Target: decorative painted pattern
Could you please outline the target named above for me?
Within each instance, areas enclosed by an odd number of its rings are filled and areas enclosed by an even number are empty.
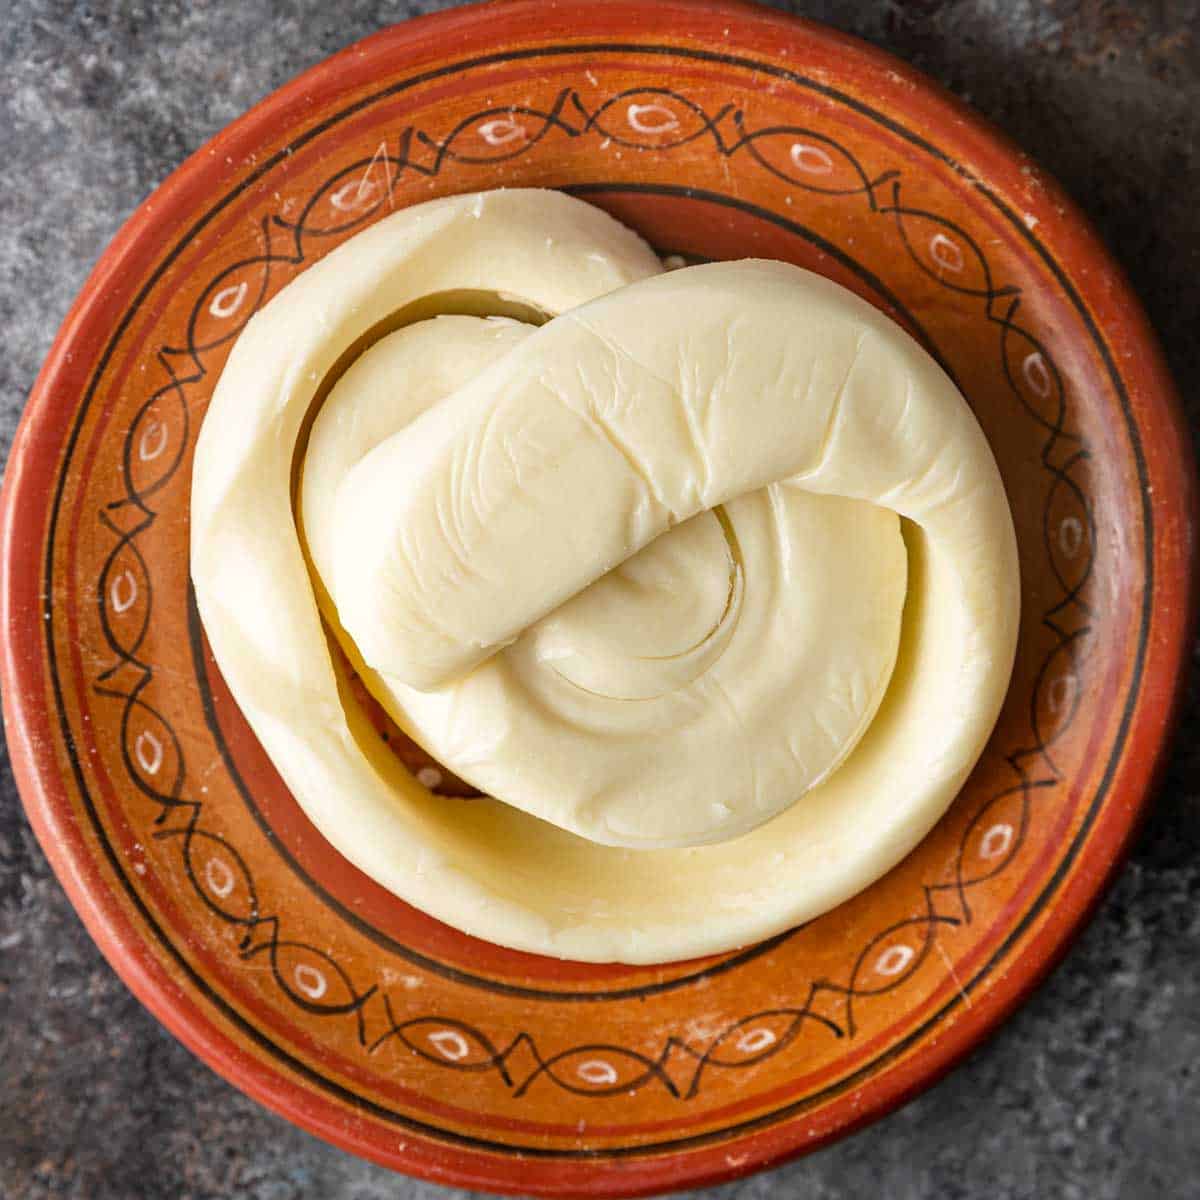
[[[808,1028],[838,1039],[857,1035],[856,1010],[943,961],[939,932],[972,922],[971,891],[1004,871],[1022,848],[1036,794],[1062,780],[1052,749],[1074,717],[1086,678],[1085,641],[1092,613],[1087,595],[1095,541],[1091,505],[1079,476],[1090,452],[1081,437],[1067,429],[1064,381],[1050,353],[1019,320],[1021,289],[998,284],[983,248],[958,223],[904,203],[902,171],[870,169],[839,141],[816,129],[782,123],[751,129],[745,112],[728,103],[711,114],[683,93],[664,88],[635,88],[613,95],[589,110],[577,90],[565,87],[545,110],[525,105],[493,106],[467,117],[441,136],[413,127],[328,176],[292,218],[279,213],[260,221],[260,251],[223,267],[201,291],[177,342],[159,347],[153,358],[166,381],[138,408],[124,435],[119,494],[98,515],[113,542],[95,584],[100,624],[112,662],[94,679],[95,692],[121,705],[121,749],[129,783],[159,808],[151,836],[174,846],[183,875],[216,922],[240,930],[239,958],[267,968],[282,999],[311,1015],[355,1022],[361,1050],[371,1055],[398,1048],[449,1071],[494,1073],[518,1099],[535,1087],[552,1086],[581,1097],[610,1097],[654,1086],[681,1102],[696,1096],[713,1072],[743,1069],[788,1052]],[[845,198],[891,226],[898,250],[996,333],[996,360],[1016,407],[1042,431],[1041,462],[1050,480],[1043,516],[1043,548],[1060,591],[1040,617],[1055,640],[1035,674],[1028,740],[1006,752],[1012,782],[977,806],[962,832],[950,881],[926,884],[910,916],[879,931],[862,946],[845,978],[813,980],[792,1006],[749,1013],[700,1040],[669,1036],[655,1056],[616,1044],[583,1044],[546,1055],[533,1028],[500,1038],[446,1013],[400,1018],[384,985],[356,980],[329,952],[285,935],[288,914],[264,911],[249,862],[236,846],[204,826],[206,800],[190,786],[180,741],[165,716],[144,698],[156,667],[142,652],[155,605],[153,582],[138,543],[159,517],[155,498],[176,480],[193,432],[190,414],[212,385],[211,358],[237,336],[271,292],[277,266],[295,266],[393,208],[396,183],[408,176],[436,177],[447,163],[489,166],[532,153],[546,138],[593,139],[650,155],[702,142],[724,160],[740,159],[800,190]]]

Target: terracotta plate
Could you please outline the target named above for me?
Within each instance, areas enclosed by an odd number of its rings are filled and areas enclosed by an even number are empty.
[[[411,21],[345,51],[278,92],[193,157],[142,206],[104,256],[65,324],[32,397],[10,461],[3,505],[4,702],[13,761],[34,828],[91,932],[132,988],[180,1038],[241,1088],[337,1145],[417,1175],[484,1189],[567,1195],[649,1192],[731,1177],[812,1148],[884,1112],[936,1078],[1010,1012],[1065,948],[1126,849],[1160,760],[1178,686],[1188,624],[1194,493],[1190,461],[1170,383],[1135,298],[1078,213],[1038,169],[951,98],[897,61],[854,40],[765,11],[722,3],[520,2]],[[190,466],[198,425],[231,342],[257,306],[334,246],[395,208],[434,196],[502,185],[559,186],[608,209],[666,251],[709,258],[772,256],[817,269],[854,288],[922,338],[961,385],[993,442],[1014,506],[1024,582],[1023,635],[1009,701],[986,755],[947,817],[907,861],[857,900],[786,936],[716,959],[641,969],[552,962],[475,942],[406,907],[339,859],[303,818],[241,719],[209,657],[188,590],[187,541]]]

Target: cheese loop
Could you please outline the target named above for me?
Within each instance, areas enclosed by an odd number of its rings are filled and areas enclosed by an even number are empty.
[[[983,748],[1008,685],[1018,617],[1015,541],[998,473],[978,426],[944,373],[898,328],[837,286],[782,264],[722,264],[665,274],[641,241],[593,208],[553,192],[498,192],[431,202],[384,219],[307,270],[249,323],[233,350],[200,433],[193,476],[192,569],[198,606],[215,656],[240,707],[304,810],[338,850],[402,898],[477,936],[535,952],[600,961],[653,962],[728,949],[814,916],[864,887],[907,852],[945,809]],[[798,544],[818,547],[807,573],[819,621],[837,614],[862,681],[815,711],[825,741],[803,734],[793,749],[824,745],[803,781],[807,794],[752,786],[735,806],[721,801],[722,764],[705,754],[707,706],[688,693],[732,668],[760,582],[787,575],[750,569],[757,547],[784,559]],[[639,778],[584,782],[575,803],[558,809],[538,783],[529,809],[588,833],[585,839],[494,799],[455,803],[428,794],[381,744],[339,681],[316,607],[320,593],[366,680],[425,742],[484,728],[518,785],[528,713],[550,721],[557,736],[647,741],[676,730],[703,777],[698,804],[687,799],[688,755],[670,758],[654,794],[686,800],[639,813]],[[383,324],[462,292],[494,292],[556,317],[534,333],[482,321],[463,328],[464,371],[419,373],[409,342],[449,337],[445,320],[424,322],[380,342],[343,376],[325,408],[347,418],[340,452],[336,418],[319,415],[305,460],[301,505],[318,582],[309,577],[292,510],[292,464],[313,399],[341,356]],[[391,374],[398,398],[364,438],[354,428],[353,377],[369,393]],[[725,835],[753,830],[712,845],[641,851],[597,844],[595,836],[647,845]],[[757,665],[765,678],[794,640],[764,634]],[[895,513],[909,517],[907,587]],[[834,649],[821,660],[827,678],[847,680]],[[648,736],[635,713],[682,694],[656,710]],[[571,754],[551,762],[544,780],[569,771]],[[783,683],[757,691],[787,704]],[[636,624],[608,618],[622,611],[643,613]],[[898,596],[905,596],[894,669]]]
[[[723,840],[760,824],[835,770],[868,726],[886,690],[898,650],[907,561],[896,514],[859,501],[813,495],[783,484],[759,490],[677,525],[523,632],[507,650],[449,684],[424,693],[382,670],[364,647],[342,632],[347,579],[335,569],[360,542],[340,503],[374,449],[523,343],[533,328],[463,316],[446,316],[403,328],[375,344],[338,380],[315,421],[305,454],[300,503],[311,560],[329,598],[322,609],[377,699],[431,754],[486,793],[598,842],[642,848]],[[512,571],[545,573],[561,554],[587,553],[587,538],[577,540],[590,514],[556,506],[542,518],[538,536],[512,562]],[[432,538],[480,518],[471,495],[492,489],[487,444],[473,444],[454,518],[425,533]],[[527,487],[537,468],[515,462],[507,447],[500,450],[502,468],[521,470]],[[385,484],[374,503],[381,513],[392,492]],[[387,535],[381,518],[355,517]],[[469,565],[474,554],[469,544],[456,557]],[[574,364],[582,377],[590,368],[582,356]],[[492,427],[480,439],[508,436]],[[365,584],[350,572],[350,590]]]

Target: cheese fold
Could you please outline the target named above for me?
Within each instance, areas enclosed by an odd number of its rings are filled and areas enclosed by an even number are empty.
[[[944,373],[902,330],[838,286],[782,263],[713,264],[664,274],[649,248],[602,212],[555,192],[507,191],[433,201],[389,216],[310,267],[250,321],[234,348],[201,428],[193,473],[191,574],[208,640],[235,699],[303,809],[340,852],[403,899],[468,932],[519,949],[595,961],[655,962],[729,949],[815,916],[867,885],[911,849],[944,810],[983,749],[1004,697],[1014,654],[1019,604],[1015,540],[999,474],[978,424]],[[430,795],[386,750],[350,699],[326,642],[318,600],[369,687],[427,749],[499,798],[457,802]],[[336,383],[297,462],[312,403],[345,351],[406,311],[420,316],[463,294],[496,295],[552,317],[541,329],[460,316],[421,321],[378,341]],[[303,465],[299,498],[312,575],[293,513],[293,470]]]
[[[352,589],[387,585],[358,578],[357,546],[389,531],[384,513],[399,480],[420,460],[394,443],[364,507],[348,516],[341,502],[377,448],[535,334],[530,326],[446,315],[401,329],[371,347],[335,385],[315,421],[305,456],[300,506],[315,574],[328,594],[322,611],[377,699],[432,755],[484,792],[598,843],[644,848],[723,841],[761,824],[834,771],[863,734],[883,697],[897,654],[908,564],[896,514],[865,502],[810,494],[791,484],[772,484],[676,525],[521,633],[504,651],[445,685],[421,692],[385,670],[344,627],[346,574]],[[567,558],[584,558],[591,546],[587,513],[556,502],[551,505],[507,572],[544,580]],[[468,494],[489,491],[488,450],[507,434],[493,421],[467,439],[469,464],[455,479]],[[404,535],[405,545],[449,540],[471,519],[478,538],[488,526],[468,499],[455,505],[468,511]],[[471,566],[474,547],[463,545],[452,561]],[[600,488],[591,504],[602,511],[610,493]],[[514,455],[501,448],[502,470],[513,469]],[[528,432],[517,418],[512,441]],[[452,588],[434,612],[454,599]]]

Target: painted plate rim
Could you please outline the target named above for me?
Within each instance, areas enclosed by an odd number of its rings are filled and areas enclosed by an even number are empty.
[[[40,578],[46,531],[37,525],[48,479],[55,479],[63,419],[74,415],[81,380],[72,367],[72,347],[96,328],[108,328],[109,291],[129,260],[152,261],[177,218],[194,210],[189,198],[216,179],[226,155],[236,160],[269,130],[296,121],[291,112],[311,94],[371,60],[453,38],[481,22],[532,21],[546,8],[539,0],[494,0],[490,4],[451,9],[387,28],[314,66],[270,95],[196,151],[137,208],[100,258],[68,314],[37,379],[11,447],[0,503],[0,622],[8,633],[0,646],[0,686],[13,771],[27,814],[51,865],[93,938],[126,984],[168,1029],[229,1082],[295,1123],[339,1147],[398,1170],[446,1184],[492,1191],[556,1196],[639,1195],[715,1184],[787,1161],[876,1120],[935,1082],[996,1029],[1059,961],[1099,903],[1137,833],[1163,769],[1181,701],[1198,591],[1192,549],[1198,514],[1195,472],[1185,418],[1155,339],[1127,282],[1079,211],[1050,180],[1043,180],[1046,202],[1061,216],[1052,237],[1075,278],[1086,268],[1091,290],[1106,288],[1106,307],[1120,311],[1104,329],[1138,352],[1118,377],[1138,380],[1142,419],[1137,429],[1153,452],[1156,482],[1175,521],[1166,577],[1156,581],[1170,608],[1151,645],[1122,760],[1132,757],[1138,778],[1124,784],[1107,829],[1084,848],[1089,871],[1076,870],[1046,911],[1044,924],[972,1013],[860,1094],[818,1133],[801,1129],[802,1115],[720,1144],[713,1154],[657,1155],[616,1164],[612,1160],[572,1161],[539,1175],[443,1145],[438,1153],[415,1153],[400,1140],[387,1148],[323,1111],[303,1083],[247,1054],[152,958],[139,952],[144,935],[94,880],[90,853],[72,829],[66,781],[56,763],[53,720],[42,665],[42,613],[31,597],[29,577]],[[889,76],[889,103],[953,131],[1006,179],[1029,166],[1020,149],[937,84],[884,51],[824,26],[736,0],[605,0],[599,11],[628,39],[680,28],[679,21],[749,27],[789,44],[820,47],[826,57]],[[559,0],[555,16],[569,29],[571,10],[597,11],[596,0]]]

